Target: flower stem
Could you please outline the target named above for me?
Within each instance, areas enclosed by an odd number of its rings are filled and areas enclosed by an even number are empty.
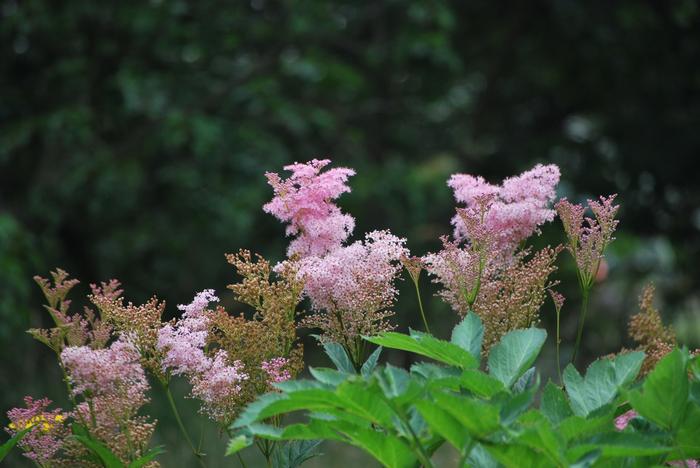
[[[200,465],[204,468],[206,466],[202,458],[202,454],[195,448],[193,443],[190,437],[185,428],[174,400],[168,384],[164,384],[164,388],[170,407],[175,418],[179,428],[183,436],[190,447],[193,453],[198,460]]]
[[[419,307],[424,326],[427,333],[431,333],[425,315],[421,297],[419,286],[417,279],[413,281],[415,288]]]
[[[584,288],[582,291],[582,302],[577,335],[573,354],[571,363],[575,364],[576,358],[580,347],[584,325],[587,311],[588,307],[589,297],[590,288]]]
[[[563,381],[561,369],[560,350],[560,345],[561,341],[560,334],[560,310],[558,307],[556,310],[556,354],[557,368],[559,379],[560,385],[563,385]]]

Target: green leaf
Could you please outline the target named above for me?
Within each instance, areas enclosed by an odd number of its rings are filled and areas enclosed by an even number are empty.
[[[520,393],[530,388],[534,385],[539,383],[539,376],[536,372],[535,367],[530,367],[513,385],[512,389],[514,393]]]
[[[548,462],[546,458],[536,451],[523,445],[506,444],[500,445],[486,445],[485,447],[492,456],[506,468],[531,468],[548,467],[552,465]]]
[[[618,394],[620,388],[633,381],[637,376],[644,358],[644,353],[636,352],[618,355],[615,359],[600,359],[591,364],[584,379],[571,363],[564,370],[563,378],[574,412],[580,416],[586,416],[597,409],[613,401]]]
[[[638,433],[630,432],[621,432],[613,431],[613,432],[602,434],[598,434],[570,449],[567,453],[568,459],[577,459],[589,452],[600,449],[602,457],[640,457],[661,455],[669,452],[670,448],[659,444],[652,440]]]
[[[107,446],[92,438],[80,435],[74,435],[72,436],[87,448],[100,459],[106,468],[123,468],[124,464],[120,460]]]
[[[241,450],[245,449],[253,444],[254,438],[250,436],[250,434],[246,432],[243,432],[235,436],[230,439],[226,450],[225,455],[228,456],[235,454]]]
[[[411,331],[411,336],[394,332],[387,332],[374,337],[366,337],[365,339],[369,342],[389,348],[402,350],[411,352],[451,365],[465,369],[478,367],[479,363],[469,352],[452,343],[437,339],[427,334],[415,331]]]
[[[541,404],[541,411],[553,424],[557,425],[566,418],[574,414],[573,413],[565,395],[562,389],[561,389],[550,381],[545,387],[542,397]]]
[[[463,372],[460,378],[460,385],[464,388],[481,397],[490,398],[494,396],[495,394],[506,391],[505,386],[498,380],[476,369],[470,369]]]
[[[326,368],[319,368],[309,367],[309,371],[313,377],[322,383],[332,386],[337,386],[348,378],[348,374],[343,372],[338,371],[334,369]]]
[[[417,460],[409,446],[399,438],[386,433],[378,432],[372,429],[349,427],[342,432],[349,440],[353,444],[363,449],[387,467],[394,468],[411,468],[415,467]]]
[[[33,428],[31,427],[19,431],[7,441],[0,446],[0,461],[2,461],[11,451],[17,443],[21,441],[24,436]]]
[[[157,456],[165,452],[162,446],[158,446],[149,450],[142,456],[137,459],[132,461],[128,466],[130,468],[140,468],[153,460]]]
[[[461,450],[470,438],[468,432],[460,422],[448,412],[442,409],[431,402],[423,400],[420,400],[413,403],[423,417],[431,431],[441,436],[458,450]]]
[[[466,397],[458,396],[446,393],[437,392],[433,394],[436,405],[451,415],[460,422],[472,436],[481,438],[489,435],[500,429],[500,415],[499,408],[486,402],[476,400]]]
[[[641,391],[637,390],[630,391],[628,396],[631,405],[639,414],[667,430],[672,430],[678,427],[684,416],[688,404],[689,386],[687,371],[687,354],[676,348],[662,359],[644,381]]]
[[[631,352],[616,356],[614,360],[612,361],[615,372],[616,380],[618,387],[626,385],[634,381],[638,374],[644,361],[645,355],[643,352]]]
[[[472,449],[467,460],[467,462],[464,466],[464,468],[470,468],[474,467],[483,468],[500,468],[501,465],[493,457],[481,444],[476,444]]]
[[[369,375],[373,372],[377,365],[379,357],[382,351],[383,347],[378,347],[369,357],[361,367],[361,375],[365,377],[369,377]]]
[[[470,311],[465,317],[452,331],[451,342],[472,354],[477,360],[481,360],[481,353],[484,330],[483,325],[478,315]]]
[[[339,371],[350,374],[355,374],[356,372],[351,360],[346,351],[339,343],[327,342],[322,344],[325,352]]]
[[[685,412],[683,420],[678,428],[675,439],[675,446],[677,453],[673,456],[669,458],[670,460],[692,458],[700,458],[700,426],[700,407],[696,404],[689,404]]]
[[[490,352],[488,358],[489,373],[504,384],[508,389],[533,364],[542,347],[546,338],[546,333],[543,329],[529,328],[530,329],[517,330],[510,332],[501,339],[500,343],[493,347]]]
[[[599,433],[605,433],[614,431],[613,421],[614,413],[614,408],[609,408],[606,413],[586,418],[577,415],[571,416],[561,421],[558,431],[566,441],[579,440],[593,436]]]
[[[272,465],[276,468],[296,468],[300,466],[306,461],[321,454],[317,450],[321,442],[318,440],[299,440],[297,441],[291,441],[278,448],[273,452]]]

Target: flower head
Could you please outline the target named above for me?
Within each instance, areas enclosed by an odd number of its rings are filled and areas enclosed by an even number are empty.
[[[454,190],[455,200],[465,204],[467,208],[475,209],[479,204],[487,203],[487,208],[483,214],[483,226],[497,235],[498,246],[504,249],[514,249],[523,240],[537,232],[540,225],[554,218],[555,212],[548,206],[555,199],[555,190],[560,178],[560,171],[556,165],[539,165],[517,176],[505,179],[500,186],[487,183],[482,177],[465,174],[453,174],[447,184]],[[455,238],[459,240],[471,240],[470,233],[461,216],[457,215],[451,220],[455,228]]]
[[[354,218],[341,212],[338,206],[332,202],[344,193],[350,192],[350,188],[346,183],[347,179],[356,173],[352,170],[345,168],[335,168],[322,172],[323,168],[329,164],[331,160],[319,160],[315,159],[307,163],[296,163],[283,168],[293,173],[288,179],[282,179],[277,173],[266,173],[268,183],[273,187],[274,197],[270,202],[264,205],[263,209],[280,220],[289,224],[287,228],[287,236],[298,236],[289,244],[288,255],[296,254],[301,256],[322,255],[338,247],[347,239],[354,229]]]
[[[214,419],[221,420],[228,416],[229,411],[236,403],[235,398],[241,390],[240,383],[249,377],[243,371],[243,364],[239,361],[229,362],[228,353],[222,349],[209,354],[204,350],[209,341],[209,333],[212,316],[207,310],[209,303],[219,301],[213,290],[209,289],[198,293],[190,304],[177,306],[183,313],[181,319],[174,323],[165,324],[159,332],[157,347],[164,355],[162,364],[164,372],[187,376],[192,386],[192,396],[199,399],[203,402],[202,410]]]
[[[409,254],[405,246],[405,239],[398,238],[388,231],[374,231],[367,234],[364,240],[337,249],[322,257],[308,257],[300,260],[298,273],[304,281],[304,294],[311,299],[312,308],[316,313],[305,320],[307,326],[321,328],[326,339],[342,342],[363,335],[371,335],[388,328],[385,319],[392,314],[388,310],[393,304],[398,292],[394,285],[394,281],[401,271],[400,258]]]
[[[567,248],[575,259],[580,280],[583,288],[590,288],[598,273],[602,262],[604,253],[607,247],[614,239],[613,235],[618,223],[615,217],[620,206],[614,204],[615,194],[607,197],[600,197],[598,201],[588,200],[588,206],[594,214],[593,218],[585,217],[585,208],[579,204],[572,204],[565,198],[561,199],[555,206],[564,227],[568,240]]]
[[[14,408],[8,411],[7,415],[10,421],[6,429],[12,436],[25,429],[29,430],[19,443],[26,457],[41,465],[46,464],[55,457],[64,444],[64,440],[68,433],[66,422],[67,414],[58,409],[48,410],[51,401],[45,398],[36,400],[27,395],[24,399],[25,408]]]

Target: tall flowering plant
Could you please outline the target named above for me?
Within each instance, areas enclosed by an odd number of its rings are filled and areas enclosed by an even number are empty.
[[[443,237],[440,251],[412,257],[403,239],[386,230],[374,230],[353,241],[354,219],[336,204],[341,195],[350,192],[351,168],[331,168],[329,159],[287,165],[288,177],[266,173],[273,194],[262,209],[287,224],[286,234],[292,237],[285,260],[274,264],[246,249],[225,256],[238,276],[228,287],[241,310],[227,310],[213,288],[196,293],[190,303],[177,306],[179,317],[163,322],[166,304],[155,297],[140,305],[125,301],[119,281],[113,280],[90,286],[89,307],[74,314],[67,294],[79,283],[59,268],[50,279],[35,277],[45,296],[54,327],[28,331],[55,353],[71,408],[51,408],[50,400],[25,397],[24,406],[7,411],[10,440],[0,447],[0,461],[14,444],[38,466],[157,466],[158,449],[150,446],[157,422],[145,414],[155,390],[162,390],[184,439],[203,467],[208,461],[193,442],[169,387],[174,378],[187,380],[190,397],[200,402],[200,412],[231,437],[227,455],[255,444],[269,466],[295,467],[314,455],[320,439],[331,439],[359,446],[387,467],[433,466],[433,454],[443,444],[451,444],[459,455],[458,466],[695,466],[699,454],[700,408],[696,394],[700,379],[700,353],[677,348],[677,337],[653,306],[653,287],[644,290],[639,313],[630,318],[629,335],[636,347],[596,360],[582,376],[572,363],[560,371],[560,317],[565,298],[554,289],[557,256],[565,248],[575,260],[582,303],[572,362],[580,345],[589,296],[618,223],[614,195],[587,202],[593,217],[586,217],[584,207],[555,197],[560,171],[555,165],[538,165],[497,185],[470,174],[455,174],[447,181],[457,201],[453,235]],[[425,269],[439,288],[437,293],[460,317],[448,342],[431,335],[420,292],[421,272]],[[558,385],[550,382],[538,396],[540,380],[534,363],[547,335],[539,326],[541,310],[548,294],[555,306]],[[392,319],[402,267],[413,282],[425,331],[396,332]],[[295,380],[305,367],[297,329],[312,328],[336,368],[309,368],[312,379]],[[534,250],[527,242],[558,215],[566,233],[566,244]],[[378,363],[382,347],[410,352],[430,359],[406,370]],[[284,414],[305,409],[307,421],[284,425]],[[306,299],[310,308],[307,314],[298,305]]]

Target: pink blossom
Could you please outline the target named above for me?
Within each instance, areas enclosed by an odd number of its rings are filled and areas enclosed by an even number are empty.
[[[207,289],[197,294],[191,303],[187,305],[178,305],[179,309],[183,311],[182,317],[175,325],[167,324],[162,327],[158,334],[157,350],[166,351],[162,362],[163,370],[171,369],[174,375],[200,373],[205,371],[211,366],[211,362],[204,352],[208,333],[209,319],[205,311],[210,302],[219,302],[212,289]]]
[[[600,269],[604,259],[603,256],[607,247],[614,239],[613,235],[618,223],[616,216],[619,206],[614,204],[616,196],[600,197],[598,201],[588,200],[588,205],[594,215],[593,219],[585,216],[585,208],[579,204],[572,204],[565,197],[556,203],[556,209],[564,227],[568,240],[567,248],[575,259],[579,275],[584,287],[590,287],[600,273],[604,277],[607,273],[605,264],[601,273]]]
[[[24,399],[26,408],[14,408],[6,412],[10,422],[6,430],[9,434],[14,435],[21,430],[30,429],[19,443],[19,447],[23,450],[25,456],[40,465],[47,464],[63,446],[63,440],[68,433],[65,423],[67,414],[58,409],[47,411],[51,401],[46,398],[35,400],[27,395]]]
[[[434,276],[433,282],[444,286],[437,294],[455,310],[464,313],[468,311],[475,298],[478,287],[480,275],[480,264],[481,258],[480,253],[472,250],[459,248],[456,242],[449,241],[447,237],[442,237],[443,249],[436,253],[432,253],[423,257],[428,273]]]
[[[310,298],[314,310],[323,310],[346,313],[368,313],[389,307],[393,304],[397,291],[393,283],[401,268],[399,261],[400,257],[408,254],[408,250],[404,247],[405,239],[398,238],[388,231],[374,231],[367,234],[364,241],[357,241],[350,245],[336,249],[323,257],[306,257],[299,262],[299,275],[303,277],[305,282],[304,294]]]
[[[555,192],[560,176],[560,171],[556,165],[538,165],[520,175],[503,180],[502,186],[489,184],[481,177],[464,174],[453,174],[447,183],[454,191],[455,198],[458,202],[466,204],[467,208],[475,209],[478,204],[488,200],[487,209],[481,221],[489,231],[497,233],[497,240],[500,247],[506,249],[512,249],[522,241],[538,231],[538,227],[545,222],[553,220],[555,213],[549,206],[556,196]],[[457,215],[451,220],[455,228],[455,237],[459,240],[472,240],[461,216]]]
[[[633,410],[629,410],[616,418],[614,423],[617,430],[621,431],[624,430],[632,419],[638,416],[637,412]]]
[[[248,379],[248,375],[243,372],[243,364],[237,360],[230,364],[227,363],[228,357],[226,351],[218,350],[213,358],[209,359],[209,366],[203,372],[191,375],[192,391],[192,396],[201,400],[204,404],[204,411],[215,419],[224,417],[231,399],[241,392],[241,382]]]
[[[191,304],[177,306],[184,314],[175,324],[166,324],[159,330],[157,349],[164,353],[162,364],[165,372],[169,370],[176,375],[186,375],[192,385],[192,396],[201,400],[204,404],[203,411],[216,419],[222,419],[231,404],[231,399],[240,393],[241,389],[240,383],[249,377],[243,371],[243,365],[239,360],[228,364],[228,356],[225,350],[219,350],[211,357],[205,351],[211,318],[206,311],[210,302],[219,302],[213,290],[208,289],[197,294]]]
[[[266,173],[267,180],[274,190],[274,198],[263,207],[264,211],[289,224],[286,231],[288,236],[298,236],[289,244],[288,255],[298,254],[302,256],[315,255],[322,255],[339,247],[353,231],[355,222],[353,217],[342,213],[339,208],[333,201],[343,193],[350,192],[350,188],[346,183],[348,178],[356,173],[352,170],[345,168],[334,168],[321,173],[321,170],[331,162],[327,159],[321,160],[315,159],[307,163],[297,163],[283,167],[293,174],[287,179],[282,179],[277,173]]]
[[[288,359],[283,357],[278,357],[262,362],[261,367],[268,375],[270,383],[277,383],[286,381],[291,379],[291,374],[288,369],[284,368],[288,365]]]
[[[67,347],[61,352],[61,361],[67,372],[71,382],[73,395],[102,396],[125,392],[135,400],[145,399],[145,393],[148,389],[148,385],[143,368],[140,362],[140,354],[134,345],[123,337],[113,343],[109,348],[101,349],[93,349],[87,346]]]

